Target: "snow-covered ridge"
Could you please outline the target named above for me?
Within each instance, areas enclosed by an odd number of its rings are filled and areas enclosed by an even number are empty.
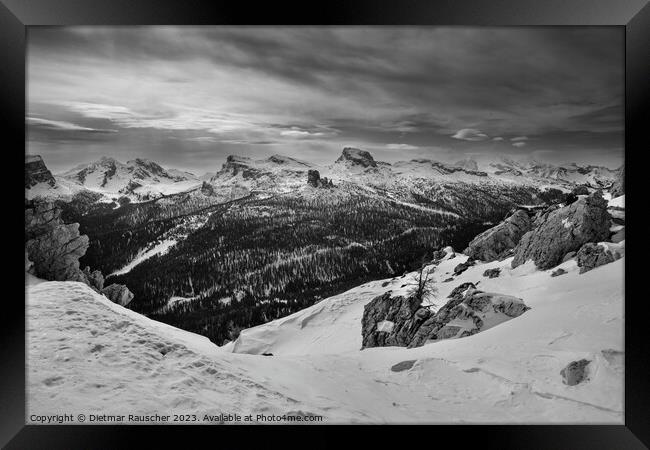
[[[123,163],[112,158],[102,157],[100,160],[86,164],[82,164],[59,175],[57,179],[62,179],[89,190],[112,196],[132,196],[136,198],[176,193],[196,187],[200,184],[200,180],[192,174],[175,169],[165,169],[158,164],[147,159],[139,158]]]
[[[555,278],[529,264],[510,270],[510,259],[472,266],[450,283],[441,282],[465,256],[458,254],[441,262],[436,270],[439,292],[432,301],[440,308],[451,289],[466,281],[479,282],[479,289],[521,297],[531,309],[519,317],[469,337],[435,342],[413,349],[390,347],[361,350],[360,320],[364,304],[389,289],[398,296],[415,274],[368,283],[289,316],[243,332],[240,339],[224,348],[215,347],[206,338],[161,324],[114,304],[79,282],[46,282],[27,287],[28,345],[28,415],[54,413],[65,408],[103,414],[150,414],[169,411],[204,415],[227,410],[234,413],[322,414],[324,423],[513,423],[623,423],[623,258],[580,275],[573,259],[560,265],[569,273]],[[563,385],[559,372],[567,362],[582,358],[591,360],[589,381],[576,386]],[[500,266],[503,275],[493,280],[482,276],[483,270]],[[415,361],[409,370],[392,372],[390,367],[403,361]],[[226,350],[242,351],[254,354],[232,353]]]

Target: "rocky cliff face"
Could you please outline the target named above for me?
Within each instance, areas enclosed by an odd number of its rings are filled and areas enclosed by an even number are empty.
[[[372,155],[367,151],[349,147],[344,148],[340,157],[336,161],[336,163],[341,163],[360,166],[364,168],[373,167],[377,167],[377,164]]]
[[[26,250],[29,258],[33,263],[33,270],[35,275],[48,280],[63,281],[85,281],[85,278],[79,268],[79,258],[84,255],[88,247],[88,236],[80,235],[78,229],[79,223],[65,224],[61,218],[61,209],[47,201],[38,201],[29,203],[25,211]]]
[[[606,240],[609,236],[609,229],[611,225],[611,218],[607,210],[607,204],[599,191],[589,196],[581,198],[570,205],[558,208],[550,208],[535,219],[534,228],[523,236],[514,251],[513,268],[517,267],[529,260],[533,260],[538,268],[545,270],[560,264],[567,253],[579,250],[586,242],[597,242]]]
[[[26,155],[25,160],[25,189],[29,189],[39,183],[45,183],[53,187],[57,184],[52,174],[45,165],[41,156],[35,155]]]
[[[625,193],[624,178],[624,166],[621,166],[618,170],[616,179],[613,184],[611,189],[611,193],[613,197],[617,197],[622,195]]]
[[[524,234],[532,229],[532,222],[527,213],[522,210],[518,210],[504,221],[480,234],[470,242],[469,246],[463,253],[474,259],[481,260],[487,262],[497,260],[509,250],[514,249]]]

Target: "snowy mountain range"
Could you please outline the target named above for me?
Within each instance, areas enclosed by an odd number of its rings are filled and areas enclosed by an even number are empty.
[[[59,186],[53,186],[51,182],[25,187],[31,190],[30,196],[68,197],[82,191],[98,193],[108,202],[124,196],[136,202],[200,188],[202,182],[206,182],[231,198],[241,197],[255,191],[285,192],[302,188],[308,170],[314,170],[334,181],[362,186],[396,187],[411,183],[414,179],[432,182],[495,183],[511,183],[543,187],[554,187],[565,190],[581,184],[594,188],[608,188],[617,178],[617,170],[592,165],[580,166],[574,163],[563,166],[541,163],[530,158],[519,160],[503,157],[493,161],[479,163],[470,157],[452,164],[423,158],[391,163],[376,161],[370,153],[364,150],[346,147],[336,161],[329,165],[318,165],[279,155],[257,160],[247,157],[230,155],[219,171],[198,177],[191,173],[174,169],[166,169],[155,162],[140,158],[123,163],[112,158],[104,157],[97,161],[75,167],[53,177]],[[28,156],[33,159],[39,156]]]

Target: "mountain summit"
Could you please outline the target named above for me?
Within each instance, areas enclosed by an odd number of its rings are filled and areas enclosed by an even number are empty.
[[[352,166],[361,166],[365,168],[372,167],[377,167],[377,163],[372,156],[368,151],[362,150],[355,148],[349,147],[345,147],[342,152],[341,156],[336,160],[336,163],[341,163],[346,164]]]

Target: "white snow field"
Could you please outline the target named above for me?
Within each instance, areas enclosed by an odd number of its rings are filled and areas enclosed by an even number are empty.
[[[623,258],[580,275],[574,259],[560,265],[569,273],[554,278],[529,263],[510,270],[511,259],[473,266],[450,282],[442,282],[466,256],[459,254],[440,263],[435,272],[439,293],[431,301],[442,307],[449,292],[464,281],[480,282],[477,289],[520,297],[531,309],[522,315],[469,337],[433,342],[416,349],[389,347],[360,350],[363,306],[376,296],[390,289],[397,296],[414,275],[371,282],[324,300],[298,313],[242,332],[238,340],[220,348],[205,338],[149,319],[113,303],[79,282],[40,282],[32,277],[27,288],[28,402],[27,422],[31,415],[70,413],[124,415],[195,413],[200,424],[207,414],[321,415],[321,424],[355,423],[623,423],[624,373]],[[570,362],[584,358],[590,360],[587,380],[575,386],[564,385],[559,371]],[[394,364],[415,359],[413,367],[397,373],[390,370]],[[501,277],[491,279],[481,276],[487,268],[502,267]]]

